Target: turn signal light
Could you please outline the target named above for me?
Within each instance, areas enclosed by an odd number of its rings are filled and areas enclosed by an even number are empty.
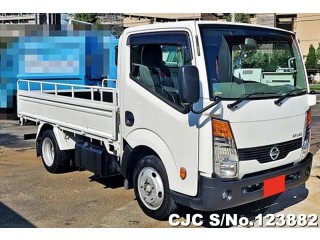
[[[213,146],[214,156],[214,171],[219,177],[227,179],[232,179],[238,177],[239,159],[236,148],[235,143],[229,122],[215,119],[212,119]]]
[[[183,181],[186,177],[187,175],[186,169],[182,167],[180,169],[180,177]]]
[[[308,112],[307,110],[306,124],[307,126],[310,125],[311,125],[312,114],[311,113],[311,108],[309,108]]]
[[[227,138],[231,139],[232,138],[232,134],[231,129],[229,123],[225,121],[221,121],[216,119],[213,119],[212,122],[213,136],[218,137]]]
[[[305,158],[310,150],[311,134],[311,117],[312,119],[311,112],[311,108],[309,108],[306,115],[306,124],[305,128],[304,139],[302,145],[302,151],[300,160],[306,159]]]

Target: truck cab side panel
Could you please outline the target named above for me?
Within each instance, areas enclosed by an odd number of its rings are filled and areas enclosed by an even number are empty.
[[[121,79],[119,89],[121,89],[120,100],[122,135],[131,147],[137,146],[143,144],[153,149],[160,157],[166,169],[170,185],[170,189],[188,195],[193,196],[197,195],[198,179],[198,128],[195,121],[196,115],[192,114],[184,114],[184,109],[179,100],[179,90],[176,84],[177,76],[177,72],[180,66],[194,62],[191,44],[191,34],[185,30],[176,30],[171,32],[168,28],[165,32],[161,31],[144,33],[137,33],[125,36],[120,41],[124,47],[120,52],[122,71],[117,73]],[[186,168],[187,176],[183,181],[179,176],[179,170],[181,167]],[[172,58],[172,52],[176,54],[175,58]]]

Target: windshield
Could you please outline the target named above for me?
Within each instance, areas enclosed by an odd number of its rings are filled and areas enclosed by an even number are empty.
[[[296,40],[292,34],[275,30],[251,27],[237,26],[216,26],[204,25],[200,27],[206,65],[210,94],[211,98],[218,96],[224,99],[237,99],[246,95],[254,93],[254,98],[278,97],[291,91],[294,94],[306,93],[306,85],[304,68],[302,60],[298,50]]]

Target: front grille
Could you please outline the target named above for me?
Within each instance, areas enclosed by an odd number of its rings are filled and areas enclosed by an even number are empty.
[[[268,145],[264,146],[249,148],[242,149],[238,149],[239,159],[239,161],[256,160],[260,162],[258,163],[265,163],[282,159],[286,157],[289,153],[302,147],[302,138],[298,138],[300,139],[297,139],[285,142]],[[277,147],[279,150],[279,155],[276,160],[272,160],[270,156],[270,151],[273,147]]]

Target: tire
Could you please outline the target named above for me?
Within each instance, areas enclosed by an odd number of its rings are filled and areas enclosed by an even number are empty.
[[[41,140],[41,155],[43,164],[47,171],[51,173],[58,173],[66,171],[70,166],[70,162],[69,155],[67,151],[61,151],[59,147],[54,134],[52,130],[46,130],[43,134]]]
[[[143,158],[139,161],[134,171],[133,179],[134,181],[134,189],[136,198],[140,207],[146,215],[152,218],[159,220],[167,219],[169,215],[177,211],[177,206],[171,196],[169,186],[167,174],[165,168],[163,164],[158,157],[151,155]]]

